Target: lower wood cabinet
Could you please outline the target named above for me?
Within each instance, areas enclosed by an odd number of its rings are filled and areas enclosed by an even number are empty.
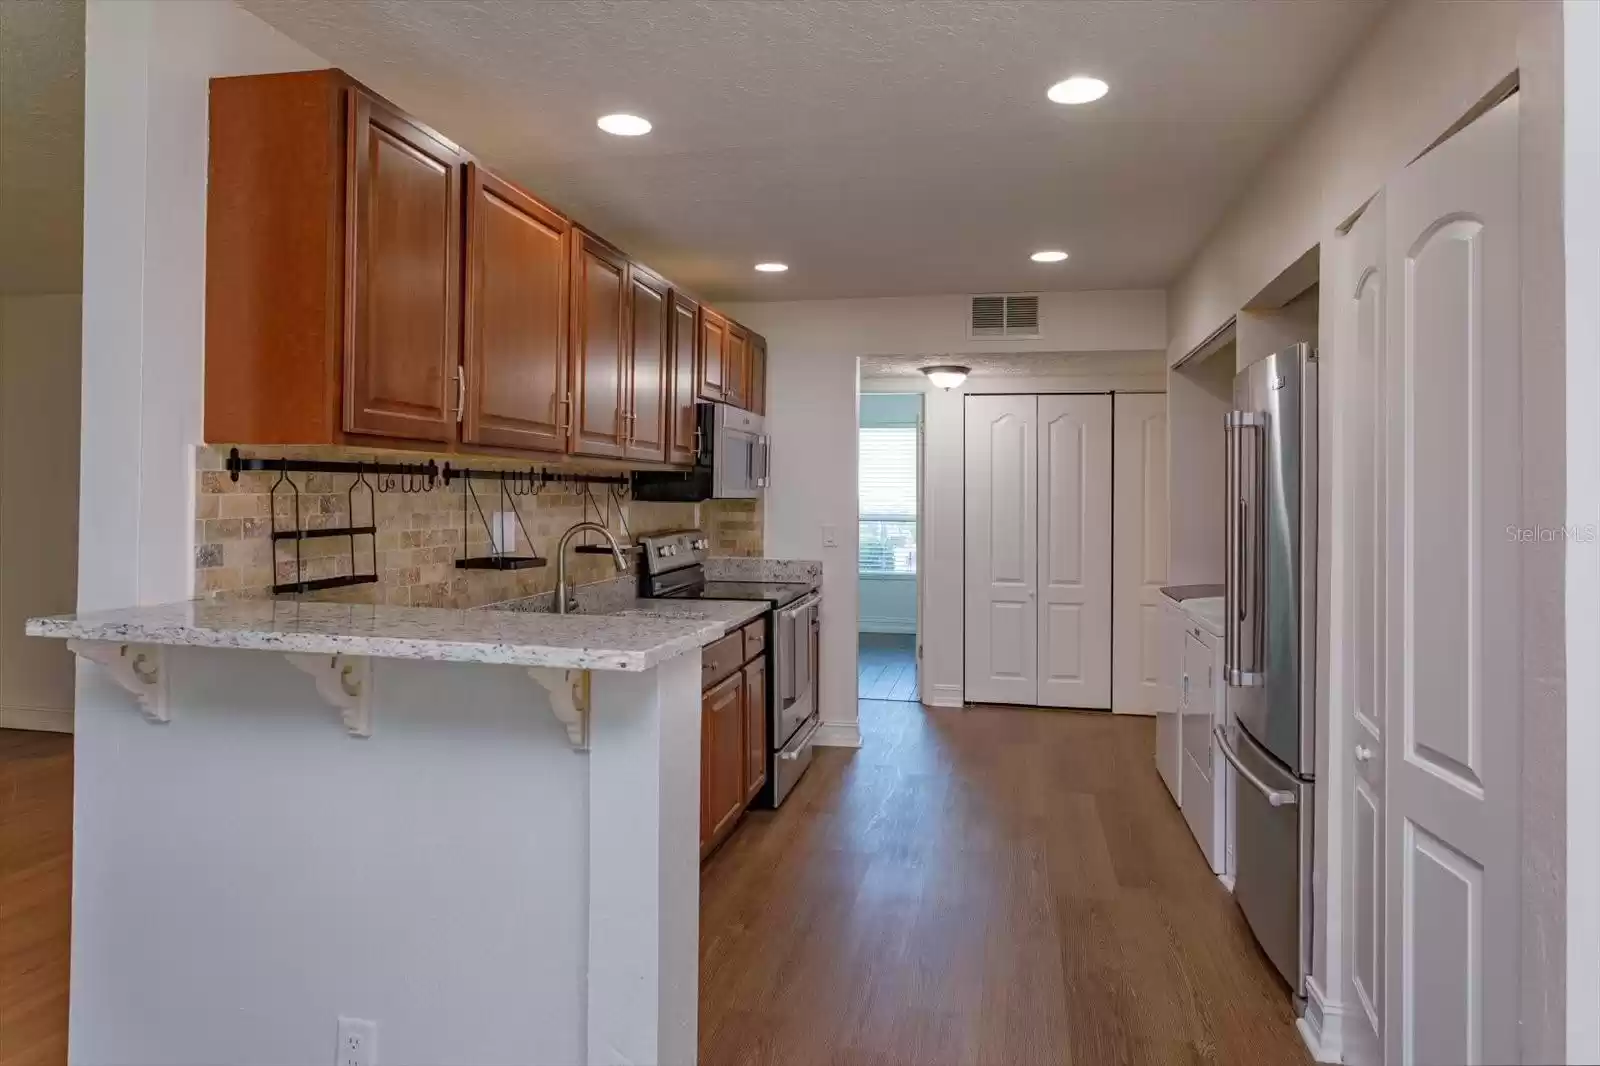
[[[767,619],[759,619],[702,649],[701,858],[705,857],[730,834],[746,807],[760,794],[767,781],[768,713]]]
[[[745,757],[744,740],[745,709],[742,672],[737,672],[704,692],[702,710],[701,823],[701,855],[706,855],[733,827],[745,805],[743,782]]]
[[[767,737],[767,666],[764,658],[758,658],[743,668],[743,699],[745,763],[743,775],[745,804],[752,802],[766,784],[768,744]]]

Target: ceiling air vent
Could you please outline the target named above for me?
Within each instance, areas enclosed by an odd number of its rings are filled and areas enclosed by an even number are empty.
[[[974,339],[995,338],[1036,338],[1040,337],[1038,302],[1038,295],[1011,294],[1007,295],[976,295],[971,298],[969,325],[969,336]]]

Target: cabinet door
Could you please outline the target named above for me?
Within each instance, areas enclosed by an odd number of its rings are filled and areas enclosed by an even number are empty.
[[[628,421],[625,452],[628,458],[660,462],[665,460],[669,429],[667,401],[669,381],[669,342],[672,323],[669,287],[659,276],[632,265],[629,271],[629,337],[627,392]]]
[[[460,345],[461,158],[458,149],[362,92],[352,90],[349,100],[344,363],[344,428],[348,432],[433,441],[451,441],[455,436]]]
[[[742,327],[732,322],[728,324],[724,363],[724,398],[726,402],[741,406],[747,406],[746,392],[748,373],[749,333]]]
[[[627,278],[627,262],[619,252],[580,229],[574,243],[572,321],[573,432],[571,449],[575,454],[605,457],[624,456],[627,353],[624,327]]]
[[[767,666],[764,658],[758,658],[747,665],[743,670],[744,732],[745,761],[743,779],[744,802],[748,804],[758,795],[766,781],[768,748],[767,731]]]
[[[699,376],[698,391],[700,398],[710,401],[721,401],[725,399],[725,363],[728,344],[728,322],[724,317],[709,308],[701,307],[700,312],[700,331]]]
[[[736,673],[705,693],[703,697],[702,760],[702,853],[715,846],[735,822],[744,805],[743,779],[744,753],[743,674]]]
[[[671,381],[669,405],[670,420],[667,461],[675,463],[692,463],[697,449],[696,440],[699,362],[698,353],[699,329],[699,305],[690,298],[674,292],[671,299]]]
[[[467,272],[463,366],[467,382],[462,440],[469,443],[558,452],[567,448],[568,381],[569,223],[559,214],[474,164],[467,165]]]
[[[767,371],[767,345],[764,337],[753,333],[749,335],[748,350],[748,363],[749,369],[746,407],[754,413],[764,415]]]

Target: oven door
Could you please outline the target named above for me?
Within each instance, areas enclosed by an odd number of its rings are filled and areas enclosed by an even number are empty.
[[[764,433],[764,421],[760,416],[726,404],[701,404],[702,430],[711,444],[712,498],[758,498],[769,480],[770,444]]]
[[[817,664],[813,638],[821,596],[814,593],[776,612],[775,666],[777,691],[773,704],[773,731],[772,742],[774,749],[782,749],[804,722],[816,713],[815,697]]]

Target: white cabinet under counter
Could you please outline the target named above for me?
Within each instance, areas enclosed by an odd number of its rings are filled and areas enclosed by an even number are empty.
[[[1230,774],[1213,738],[1214,727],[1227,727],[1222,665],[1222,598],[1219,590],[1209,586],[1181,586],[1162,590],[1165,598],[1161,637],[1163,690],[1167,695],[1157,719],[1157,764],[1210,868],[1219,875],[1227,875],[1231,817],[1228,798]]]

